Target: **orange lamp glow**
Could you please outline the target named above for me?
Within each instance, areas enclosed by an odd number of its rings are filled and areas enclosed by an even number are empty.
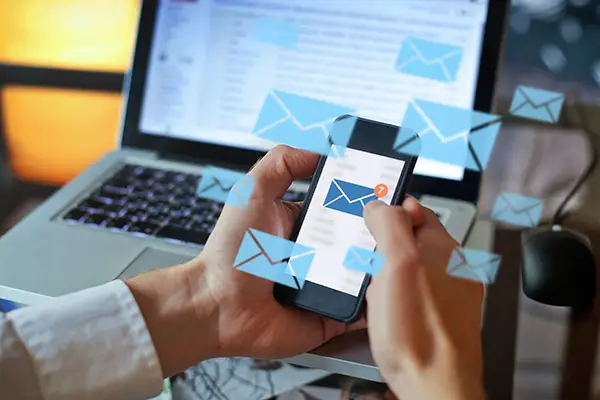
[[[139,0],[0,0],[0,63],[72,69],[98,70],[118,72],[126,70],[129,64],[133,46],[139,8]]]
[[[57,185],[64,184],[108,151],[116,147],[121,98],[120,94],[114,93],[47,88],[8,86],[2,90],[0,104],[3,104],[4,128],[10,166],[16,176],[24,180]]]

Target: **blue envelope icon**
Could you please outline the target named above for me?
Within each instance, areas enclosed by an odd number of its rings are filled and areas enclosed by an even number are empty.
[[[527,227],[534,227],[538,225],[542,216],[543,206],[543,201],[539,199],[512,193],[504,192],[499,194],[495,201],[491,216],[495,220],[504,222],[515,225]]]
[[[510,113],[517,116],[530,119],[552,123],[558,122],[561,111],[564,101],[564,96],[562,93],[533,88],[524,86],[518,86],[514,94],[510,108]]]
[[[264,103],[252,133],[264,139],[324,155],[328,155],[332,145],[336,145],[343,149],[347,146],[352,132],[350,128],[357,119],[353,117],[347,117],[336,122],[335,128],[333,122],[340,116],[352,113],[353,109],[343,106],[294,94],[276,90],[271,90]]]
[[[255,178],[236,171],[215,167],[207,167],[204,170],[195,194],[201,197],[241,208],[247,206],[255,184]]]
[[[376,275],[381,272],[382,269],[385,262],[385,258],[383,254],[375,251],[355,246],[351,246],[348,250],[343,265],[348,269],[367,273],[372,275]]]
[[[24,307],[24,305],[13,301],[1,298],[0,299],[0,313],[7,313],[16,309],[18,309]]]
[[[501,126],[501,116],[441,104],[418,99],[414,99],[409,102],[393,147],[395,151],[425,158],[440,162],[459,166],[476,171],[483,171],[487,165],[498,133]]]
[[[257,41],[268,44],[276,45],[288,49],[297,47],[300,35],[300,28],[299,24],[293,21],[283,19],[271,18],[261,18],[256,21],[254,36]]]
[[[335,210],[350,214],[359,217],[363,217],[364,208],[369,201],[378,200],[374,192],[374,188],[367,187],[348,182],[338,179],[333,179],[325,199],[323,206]]]
[[[455,277],[481,282],[485,284],[493,283],[497,275],[501,260],[500,255],[479,250],[456,247],[451,254],[447,270],[448,274]]]
[[[234,268],[239,270],[271,281],[297,289],[302,288],[313,260],[315,252],[313,248],[295,243],[291,241],[250,228],[245,233],[234,263]]]
[[[412,36],[408,36],[403,40],[395,66],[397,71],[406,74],[443,82],[453,82],[456,80],[459,68],[463,55],[463,51],[462,47],[428,40]]]

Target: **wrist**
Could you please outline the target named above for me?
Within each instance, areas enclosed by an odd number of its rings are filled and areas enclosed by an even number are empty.
[[[450,355],[436,357],[432,363],[416,365],[412,363],[407,363],[391,372],[381,371],[391,389],[398,397],[403,399],[436,400],[442,398],[449,400],[485,400],[486,396],[483,384],[482,374],[458,361]]]
[[[164,376],[167,377],[182,371],[186,368],[208,358],[215,357],[218,353],[218,344],[216,330],[216,306],[208,291],[203,288],[204,265],[199,256],[193,262],[140,275],[125,282],[130,289],[139,307],[151,336]]]

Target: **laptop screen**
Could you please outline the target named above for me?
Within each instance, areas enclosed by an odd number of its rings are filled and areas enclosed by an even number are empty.
[[[410,98],[417,98],[469,109],[474,105],[479,63],[487,13],[487,0],[303,0],[161,0],[158,7],[143,98],[139,129],[142,133],[263,151],[277,144],[252,134],[252,130],[269,92],[275,89],[333,103],[356,110],[354,115],[399,126]],[[462,48],[460,63],[443,64],[445,77],[424,77],[402,70],[400,51],[403,41],[412,37]],[[414,169],[416,174],[462,181],[464,168],[421,158]],[[420,50],[425,63],[443,62],[444,53],[436,54],[425,48]]]

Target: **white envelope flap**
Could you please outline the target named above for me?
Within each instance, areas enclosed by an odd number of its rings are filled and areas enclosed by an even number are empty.
[[[557,94],[557,96],[551,98],[537,99],[530,93],[528,93],[526,89],[522,87],[518,87],[517,89],[524,98],[524,102],[517,107],[523,106],[524,104],[528,104],[532,106],[532,107],[536,109],[540,108],[544,108],[552,103],[563,100],[564,96],[561,94]]]
[[[461,258],[461,262],[451,267],[453,271],[460,268],[466,268],[472,271],[476,271],[479,270],[484,269],[490,265],[490,264],[494,264],[500,262],[501,256],[494,254],[490,254],[488,258],[484,261],[480,262],[475,262],[469,261],[467,256],[459,249],[455,249],[454,252]]]
[[[343,199],[347,200],[347,202],[352,204],[373,196],[375,192],[367,194],[363,196],[358,197],[354,199],[351,199],[344,191],[340,186],[335,178],[332,183],[339,189],[340,193],[342,193]]]
[[[461,49],[451,50],[446,54],[440,57],[435,58],[430,60],[425,57],[419,49],[413,42],[409,36],[405,41],[411,48],[414,52],[419,61],[420,61],[427,65],[439,64],[443,64],[443,62],[447,59],[461,54],[462,50]]]
[[[516,214],[521,214],[526,213],[539,207],[543,205],[542,202],[536,199],[531,199],[530,204],[525,204],[517,206],[514,205],[513,202],[502,193],[500,196],[503,200],[506,205],[506,209],[503,211],[511,211]]]
[[[456,140],[464,140],[466,143],[468,140],[468,135],[471,128],[461,129],[457,132],[454,132],[450,134],[444,133],[438,127],[439,123],[436,124],[436,121],[426,113],[416,100],[411,100],[410,104],[413,108],[419,115],[426,124],[428,128],[426,131],[418,132],[419,136],[424,136],[430,132],[436,136],[442,143],[447,143]]]
[[[269,94],[279,105],[284,112],[289,118],[301,131],[305,131],[320,127],[324,131],[327,136],[328,134],[326,125],[333,122],[339,115],[332,116],[321,121],[315,123],[309,124],[302,124],[292,111],[291,107],[285,104],[285,102],[277,95],[275,91],[271,91]]]
[[[273,265],[281,264],[284,260],[288,259],[290,257],[284,257],[280,259],[275,259],[270,256],[267,251],[254,235],[251,235],[252,239],[256,245],[260,250],[260,254],[265,257],[270,264]]]
[[[353,248],[351,250],[354,256],[354,260],[356,260],[358,261],[360,265],[370,265],[372,260],[372,257],[368,257],[367,259],[362,258],[359,252],[355,251],[357,250]]]
[[[207,190],[211,188],[216,185],[217,186],[222,190],[226,192],[230,191],[233,187],[234,185],[235,184],[228,181],[224,182],[224,181],[214,176],[210,176],[210,182],[211,182],[208,186],[203,189]]]

